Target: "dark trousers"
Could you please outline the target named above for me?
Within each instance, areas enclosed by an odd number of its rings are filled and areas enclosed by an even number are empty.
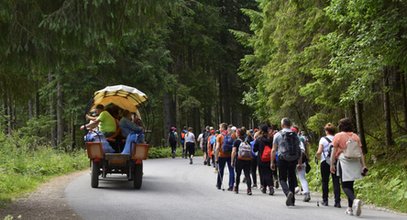
[[[285,193],[286,196],[291,191],[294,195],[295,189],[297,185],[296,171],[297,161],[293,161],[291,162],[280,159],[278,161],[278,167],[280,184],[284,193]],[[288,180],[288,185],[287,182],[287,178]]]
[[[170,142],[171,150],[171,152],[175,154],[176,150],[176,146],[178,144],[175,142]]]
[[[355,199],[354,190],[354,181],[349,181],[345,182],[342,182],[342,187],[345,194],[347,195],[348,199],[348,207],[352,207],[354,199]]]
[[[218,159],[219,164],[219,168],[218,173],[219,171],[217,178],[217,186],[219,187],[221,186],[223,181],[224,169],[227,163],[229,174],[229,188],[233,187],[234,183],[234,178],[235,180],[234,174],[234,170],[232,166],[231,165],[231,158],[229,157],[226,158],[220,157]]]
[[[261,163],[261,161],[259,165],[260,181],[262,186],[265,187],[270,187],[274,186],[273,175],[273,173],[270,167],[270,163]]]
[[[250,170],[252,178],[252,180],[253,184],[257,185],[257,168],[258,166],[257,157],[254,157],[251,161],[251,165]]]
[[[236,171],[236,187],[239,188],[240,178],[242,171],[243,170],[246,180],[247,188],[250,189],[251,189],[251,180],[250,176],[251,162],[250,160],[237,160],[235,169]]]
[[[195,143],[191,142],[187,142],[186,145],[186,150],[188,154],[188,157],[194,156],[195,152]]]
[[[340,179],[336,174],[332,174],[330,171],[330,166],[326,161],[322,161],[324,162],[321,162],[321,166],[322,186],[322,198],[324,202],[327,202],[328,200],[329,186],[330,175],[332,177],[333,187],[334,191],[335,203],[340,203],[340,192],[341,194],[340,185]]]

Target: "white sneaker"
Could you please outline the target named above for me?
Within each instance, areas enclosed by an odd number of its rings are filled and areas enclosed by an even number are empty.
[[[352,208],[350,208],[348,207],[345,212],[345,214],[353,216],[353,212]]]
[[[354,199],[353,204],[353,210],[355,210],[355,212],[356,216],[360,216],[361,214],[361,207],[362,203],[361,200],[357,199]]]

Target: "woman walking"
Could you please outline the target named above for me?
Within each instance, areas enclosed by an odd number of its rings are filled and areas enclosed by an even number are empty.
[[[362,147],[360,139],[358,135],[353,132],[353,128],[351,120],[347,118],[339,120],[339,131],[341,132],[335,135],[333,141],[333,156],[331,159],[331,164],[336,164],[336,167],[331,165],[330,169],[331,173],[335,173],[337,175],[341,178],[342,188],[346,195],[348,199],[348,207],[345,213],[349,215],[361,216],[361,206],[362,204],[360,200],[355,198],[354,187],[354,181],[362,178],[362,175],[366,175],[367,169],[364,156],[362,151]]]
[[[237,138],[234,143],[233,145],[232,156],[232,164],[235,168],[236,173],[235,190],[234,188],[235,193],[239,193],[239,189],[240,177],[243,169],[243,171],[246,179],[247,189],[247,194],[252,196],[251,185],[250,171],[251,167],[252,153],[250,144],[245,141],[245,136],[246,130],[243,128],[238,128],[236,134],[237,134]]]

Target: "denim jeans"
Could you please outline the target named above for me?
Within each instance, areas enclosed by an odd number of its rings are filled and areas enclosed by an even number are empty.
[[[144,140],[144,134],[142,133],[132,133],[128,135],[126,139],[126,143],[124,148],[122,152],[120,153],[125,154],[130,154],[131,148],[133,143],[142,143]]]
[[[224,157],[219,157],[218,161],[219,163],[219,169],[217,179],[217,186],[219,187],[221,186],[223,181],[224,169],[227,163],[229,174],[229,187],[232,187],[233,189],[235,179],[234,170],[232,166],[231,165],[231,157],[223,158]]]

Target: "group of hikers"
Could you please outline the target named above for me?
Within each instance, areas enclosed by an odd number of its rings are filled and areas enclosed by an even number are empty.
[[[281,123],[281,130],[275,126],[264,124],[256,128],[249,130],[243,127],[238,128],[232,125],[221,123],[218,130],[208,125],[196,139],[191,127],[183,129],[179,138],[176,127],[170,127],[168,140],[172,150],[172,155],[174,159],[177,145],[179,139],[182,147],[182,158],[189,158],[189,163],[193,165],[193,159],[197,145],[203,152],[204,165],[213,166],[217,174],[216,183],[217,189],[223,189],[224,170],[227,164],[229,174],[227,190],[239,193],[240,178],[243,170],[244,180],[247,186],[247,195],[252,195],[252,188],[257,188],[257,169],[259,172],[261,193],[274,195],[275,189],[281,187],[283,192],[286,196],[286,206],[295,206],[295,195],[299,190],[297,176],[300,181],[302,190],[304,195],[303,202],[309,202],[311,198],[306,175],[311,169],[309,163],[310,159],[309,150],[310,145],[297,126],[293,125],[289,118],[282,118]],[[360,216],[362,203],[359,199],[355,199],[354,184],[355,180],[362,178],[368,172],[362,150],[362,145],[358,135],[353,132],[353,126],[351,120],[343,117],[338,124],[339,133],[336,133],[336,127],[330,123],[326,124],[324,128],[326,135],[320,139],[315,157],[316,163],[320,162],[320,169],[322,188],[322,206],[328,206],[329,182],[332,178],[334,193],[334,207],[341,208],[340,185],[348,198],[348,205],[345,214]]]

